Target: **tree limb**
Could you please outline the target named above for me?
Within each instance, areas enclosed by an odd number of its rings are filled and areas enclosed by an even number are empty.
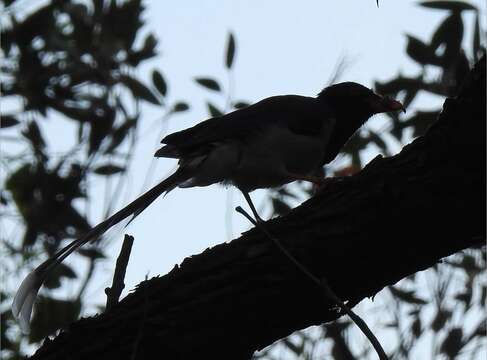
[[[485,155],[485,57],[471,73],[458,98],[446,100],[439,119],[426,134],[404,147],[400,154],[387,158],[377,157],[358,174],[343,181],[330,184],[324,191],[296,208],[289,215],[266,222],[266,226],[300,262],[317,277],[325,277],[336,294],[350,306],[411,274],[434,265],[442,258],[466,248],[483,244],[485,237],[486,160]],[[146,359],[152,357],[172,359],[211,358],[248,359],[254,351],[264,347],[296,330],[334,320],[340,316],[333,308],[334,302],[323,297],[319,289],[282,256],[260,230],[252,229],[228,244],[221,244],[189,258],[166,275],[142,282],[135,291],[105,313],[92,318],[80,320],[43,345],[33,359],[83,359],[90,358],[117,359]]]
[[[124,240],[122,246],[119,256],[117,259],[116,264],[114,275],[111,287],[105,288],[105,292],[107,296],[106,310],[108,310],[118,303],[122,292],[125,287],[124,279],[130,256],[131,250],[134,240],[132,236],[125,234]]]

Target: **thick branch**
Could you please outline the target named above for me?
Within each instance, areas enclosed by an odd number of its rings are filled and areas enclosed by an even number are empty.
[[[328,186],[326,190],[295,209],[289,215],[268,222],[267,227],[289,250],[292,254],[318,277],[325,277],[338,296],[353,305],[408,275],[431,266],[444,257],[471,246],[482,244],[485,238],[485,121],[485,60],[473,71],[458,99],[448,99],[437,123],[423,136],[404,148],[400,154],[389,158],[375,158],[360,174]],[[43,345],[34,358],[39,359],[81,359],[92,358],[115,359],[145,359],[155,356],[162,359],[215,358],[248,359],[253,352],[296,330],[336,319],[338,315],[332,308],[333,302],[323,298],[319,289],[285,259],[260,231],[253,229],[231,243],[219,245],[186,260],[167,275],[142,282],[136,290],[107,312],[96,317],[78,321],[52,341]]]

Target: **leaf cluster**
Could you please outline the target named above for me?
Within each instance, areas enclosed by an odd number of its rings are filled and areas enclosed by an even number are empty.
[[[11,238],[1,238],[2,253],[10,260],[2,265],[2,271],[12,273],[55,253],[64,242],[86,232],[91,226],[86,213],[81,205],[88,206],[93,177],[105,179],[106,184],[118,178],[118,187],[122,186],[125,172],[130,163],[132,150],[136,142],[142,106],[146,104],[164,109],[170,114],[187,110],[189,106],[184,102],[168,105],[168,85],[161,72],[155,68],[152,73],[152,83],[148,84],[136,76],[136,67],[157,55],[157,40],[152,33],[142,34],[144,7],[141,0],[46,1],[25,8],[20,1],[3,1],[1,40],[2,61],[1,88],[4,106],[1,111],[0,140],[12,139],[13,144],[2,153],[2,177],[1,204],[3,216],[1,225],[16,229]],[[58,289],[62,279],[79,279],[80,287],[76,297],[66,300],[57,299],[49,290],[45,292],[34,318],[28,341],[36,342],[60,327],[77,318],[84,305],[82,295],[94,273],[94,262],[105,257],[102,247],[95,243],[78,253],[90,264],[85,278],[68,265],[62,265],[46,281],[45,289]],[[16,326],[7,310],[2,313],[2,358],[17,358],[21,352],[21,338],[17,334]],[[60,152],[53,150],[60,139],[68,134],[45,131],[48,122],[65,122],[73,129],[74,137],[69,148]],[[116,202],[120,189],[115,189],[113,196],[105,202],[106,214]],[[2,294],[2,304],[10,303],[13,288]],[[24,228],[23,234],[17,228]]]

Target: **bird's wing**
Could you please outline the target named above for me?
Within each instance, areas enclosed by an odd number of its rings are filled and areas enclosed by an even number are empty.
[[[316,135],[321,129],[324,117],[331,116],[331,111],[313,98],[292,95],[270,97],[248,107],[217,117],[204,121],[188,129],[171,134],[165,137],[161,142],[168,145],[159,151],[155,156],[168,156],[167,152],[173,152],[179,156],[196,151],[208,145],[231,139],[245,140],[250,135],[268,127],[277,126],[285,126],[295,133],[312,136]]]

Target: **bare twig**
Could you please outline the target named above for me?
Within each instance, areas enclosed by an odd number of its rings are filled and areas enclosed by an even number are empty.
[[[285,248],[283,246],[279,240],[270,233],[264,225],[262,221],[256,221],[242,208],[239,205],[235,210],[245,217],[255,226],[265,234],[278,248],[285,257],[298,268],[301,272],[318,286],[326,297],[331,299],[339,308],[351,318],[369,340],[376,351],[380,360],[387,360],[389,359],[378,340],[362,318],[355,314],[334,292],[328,285],[326,278],[321,280],[315,276],[302,264]],[[259,218],[257,214],[253,215]]]
[[[107,296],[106,310],[108,310],[112,307],[118,303],[121,294],[125,286],[124,281],[126,270],[128,263],[134,239],[132,236],[126,234],[123,243],[122,248],[119,255],[117,259],[116,266],[113,279],[112,286],[105,289],[105,292]]]

